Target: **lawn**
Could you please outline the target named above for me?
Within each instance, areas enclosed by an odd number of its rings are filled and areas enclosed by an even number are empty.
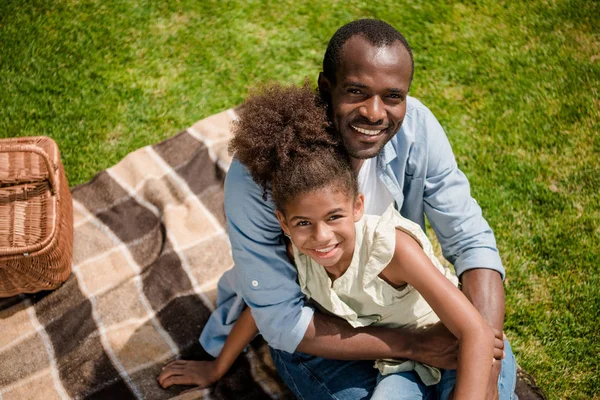
[[[597,389],[600,379],[600,212],[600,2],[588,0],[504,1],[333,1],[220,1],[188,0],[155,2],[143,1],[47,1],[3,0],[0,4],[0,137],[48,134],[60,145],[71,186],[84,182],[135,149],[165,139],[205,117],[240,103],[253,85],[270,81],[301,83],[306,75],[315,81],[328,39],[339,25],[360,17],[384,18],[404,33],[413,48],[416,70],[411,93],[430,107],[447,131],[460,167],[470,179],[473,194],[494,230],[506,269],[507,314],[505,327],[521,366],[534,375],[551,399],[600,399]]]

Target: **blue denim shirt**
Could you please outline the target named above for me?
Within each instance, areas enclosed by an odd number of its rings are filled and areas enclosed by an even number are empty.
[[[201,345],[213,356],[218,355],[231,328],[244,306],[244,302],[249,305],[260,332],[271,347],[293,353],[304,335],[315,311],[304,303],[304,297],[297,282],[297,272],[288,260],[282,238],[282,232],[275,214],[274,204],[270,200],[264,201],[262,188],[254,182],[245,167],[234,160],[228,172],[225,183],[225,208],[229,234],[235,266],[224,274],[218,285],[217,308],[212,314],[200,338]],[[403,216],[419,224],[425,230],[424,214],[428,218],[439,239],[445,258],[454,264],[457,275],[474,268],[488,268],[498,271],[504,279],[504,272],[492,231],[482,215],[481,209],[471,195],[467,178],[458,168],[448,140],[441,126],[431,111],[415,98],[408,97],[406,115],[400,130],[385,146],[377,157],[377,176],[386,186],[394,198],[396,207]]]

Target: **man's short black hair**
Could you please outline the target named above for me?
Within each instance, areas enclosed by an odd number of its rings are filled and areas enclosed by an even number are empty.
[[[335,83],[336,79],[336,69],[341,60],[342,50],[345,43],[352,37],[356,35],[360,35],[373,45],[377,47],[382,47],[391,45],[396,41],[400,41],[409,53],[411,61],[411,82],[414,71],[414,62],[412,52],[410,47],[404,36],[393,27],[384,21],[373,19],[361,19],[348,23],[337,30],[330,40],[324,56],[323,65],[323,72],[325,76],[331,83]]]

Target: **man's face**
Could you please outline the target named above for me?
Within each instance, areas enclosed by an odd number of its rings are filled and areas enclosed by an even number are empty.
[[[374,158],[399,129],[406,113],[406,98],[411,78],[411,62],[409,53],[402,44],[398,41],[389,46],[375,47],[360,36],[354,36],[344,44],[341,61],[337,68],[335,83],[329,82],[322,73],[319,79],[319,87],[322,93],[328,93],[331,101],[332,120],[336,129],[340,134],[344,145],[350,156],[356,159]]]

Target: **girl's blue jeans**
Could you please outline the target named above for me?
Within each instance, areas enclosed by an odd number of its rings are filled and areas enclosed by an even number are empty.
[[[319,400],[334,399],[338,400],[379,399],[389,400],[396,399],[406,400],[421,399],[446,399],[455,384],[456,376],[455,371],[447,370],[442,371],[442,381],[434,386],[425,386],[414,372],[407,372],[383,376],[373,367],[374,361],[346,361],[326,359],[297,352],[290,354],[286,352],[270,348],[272,357],[280,375],[293,393],[299,399],[312,399]],[[509,342],[505,341],[505,358],[502,362],[502,367],[498,383],[500,400],[513,400],[516,381],[516,363]]]

